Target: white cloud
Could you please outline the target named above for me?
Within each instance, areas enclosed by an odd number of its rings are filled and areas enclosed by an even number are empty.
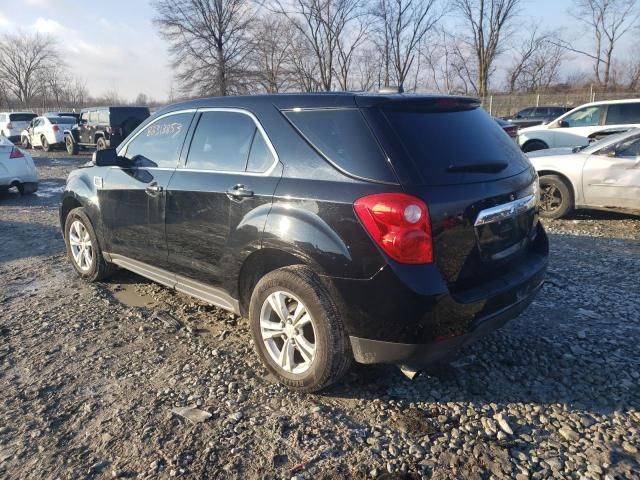
[[[0,29],[2,29],[8,27],[10,24],[11,23],[7,18],[1,11],[0,13]]]
[[[33,25],[33,27],[37,32],[47,34],[54,34],[59,33],[66,30],[60,23],[55,20],[41,17],[38,17],[36,21]]]
[[[106,18],[102,17],[98,20],[98,22],[104,29],[108,30],[112,30],[113,28],[113,26]]]
[[[26,0],[26,3],[31,6],[42,8],[52,8],[53,6],[53,0]]]

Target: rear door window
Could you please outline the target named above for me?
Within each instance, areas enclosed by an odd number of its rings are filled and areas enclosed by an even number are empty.
[[[257,128],[250,116],[238,112],[218,111],[211,111],[202,113],[192,139],[186,163],[186,168],[219,171],[241,172],[245,171],[250,150]]]
[[[623,104],[612,104],[608,106],[606,121],[606,125],[640,124],[640,103],[625,103]]]
[[[301,134],[322,156],[339,169],[349,174],[360,178],[384,182],[396,182],[395,176],[388,166],[385,156],[380,148],[376,139],[367,124],[359,109],[296,110],[284,112],[287,118]]]
[[[109,124],[109,111],[107,110],[101,110],[103,111],[99,111],[98,117],[101,124],[105,124],[105,125]]]
[[[176,168],[186,134],[194,113],[181,113],[163,117],[144,128],[127,146],[125,157],[133,161],[136,166],[145,167]]]

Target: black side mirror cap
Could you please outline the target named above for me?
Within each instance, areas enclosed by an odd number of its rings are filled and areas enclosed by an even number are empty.
[[[558,126],[561,128],[566,128],[570,127],[570,125],[567,121],[563,120],[559,122]]]
[[[98,150],[93,153],[92,161],[94,165],[99,166],[122,166],[124,163],[123,158],[119,157],[116,152],[115,148],[106,148],[108,149]]]

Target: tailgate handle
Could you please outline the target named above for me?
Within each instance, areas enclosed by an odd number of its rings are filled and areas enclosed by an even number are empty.
[[[534,194],[500,205],[480,211],[476,220],[474,226],[479,226],[500,221],[517,215],[536,207],[536,198]]]

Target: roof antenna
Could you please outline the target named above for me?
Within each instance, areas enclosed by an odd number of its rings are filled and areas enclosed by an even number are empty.
[[[400,94],[404,93],[404,90],[402,86],[386,86],[381,88],[378,92],[378,93],[383,94]]]

